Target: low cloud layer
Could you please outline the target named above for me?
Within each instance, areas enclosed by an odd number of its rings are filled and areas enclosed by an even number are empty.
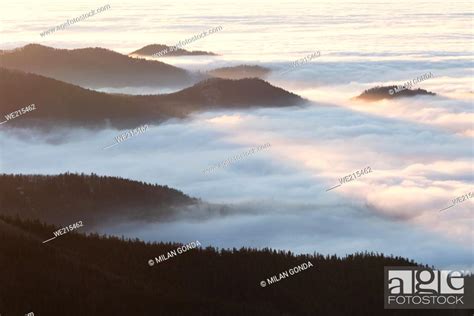
[[[467,266],[473,262],[473,233],[472,200],[467,200],[443,212],[438,212],[451,204],[452,199],[473,191],[473,172],[472,113],[464,96],[468,90],[467,79],[450,74],[449,62],[444,73],[423,83],[432,84],[443,92],[440,98],[409,98],[370,104],[351,102],[351,97],[383,80],[376,76],[377,64],[372,73],[374,80],[368,81],[369,75],[359,82],[342,87],[327,81],[317,89],[301,87],[297,91],[316,102],[304,107],[236,111],[220,111],[198,114],[187,120],[173,120],[159,126],[152,126],[144,133],[106,150],[101,149],[111,144],[122,131],[112,130],[71,130],[45,135],[29,130],[0,129],[0,171],[7,173],[35,173],[54,174],[67,171],[104,174],[168,185],[211,203],[229,205],[221,212],[218,207],[209,212],[205,209],[187,210],[171,221],[160,224],[115,224],[101,228],[106,232],[140,237],[149,240],[198,241],[222,247],[241,246],[272,247],[300,252],[349,253],[356,251],[371,250],[413,258],[425,263],[441,266]],[[202,170],[267,142],[272,146],[209,174],[203,174]],[[374,171],[328,192],[327,189],[339,184],[338,179],[368,166]],[[291,75],[303,78],[308,70],[303,69]],[[410,79],[393,77],[393,81]]]

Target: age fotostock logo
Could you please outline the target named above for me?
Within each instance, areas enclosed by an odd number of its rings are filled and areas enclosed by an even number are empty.
[[[385,309],[430,309],[434,308],[443,309],[467,309],[474,308],[474,277],[466,271],[460,270],[432,270],[427,268],[417,267],[385,267],[384,276],[384,305]]]

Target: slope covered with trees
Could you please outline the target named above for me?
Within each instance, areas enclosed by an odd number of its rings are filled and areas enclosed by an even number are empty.
[[[35,104],[37,109],[10,121],[2,127],[11,126],[35,126],[43,128],[51,128],[65,126],[70,126],[93,128],[109,127],[124,128],[133,128],[146,123],[160,123],[170,118],[183,118],[193,112],[219,108],[223,109],[236,108],[245,108],[257,106],[273,107],[297,105],[305,101],[301,97],[258,79],[231,80],[214,78],[199,83],[193,86],[172,94],[143,96],[110,94],[93,91],[49,78],[29,73],[0,68],[0,112],[5,115],[31,104]]]
[[[374,87],[366,90],[355,98],[366,101],[376,101],[384,99],[391,99],[407,97],[411,97],[419,95],[428,95],[433,96],[437,94],[420,88],[413,90],[407,88],[399,91],[396,90],[398,86],[391,85],[393,86],[386,86]]]
[[[0,175],[0,214],[13,216],[18,215],[24,219],[40,219],[45,222],[59,225],[72,224],[79,220],[83,221],[90,227],[103,221],[118,218],[132,220],[157,220],[166,218],[173,215],[175,209],[184,207],[198,203],[198,200],[190,197],[177,190],[165,186],[155,185],[114,177],[66,173],[54,176],[32,175]]]
[[[239,66],[217,68],[209,71],[208,72],[211,76],[220,78],[229,79],[257,78],[263,78],[271,72],[271,69],[264,67],[256,65],[237,65]]]
[[[60,49],[34,44],[30,44],[13,50],[6,50],[0,51],[0,67],[10,68],[42,75],[73,84],[85,87],[123,87],[140,86],[179,87],[186,86],[198,81],[196,76],[183,69],[157,61],[134,58],[103,48]]]
[[[174,47],[161,44],[152,44],[143,47],[129,54],[129,56],[152,56],[156,54],[166,50],[166,53],[159,57],[183,56],[200,56],[204,55],[211,56],[216,56],[217,54],[211,52],[203,51],[191,51],[180,48],[175,49]]]
[[[334,316],[401,315],[411,316],[470,315],[468,310],[383,310],[383,276],[384,266],[408,266],[416,263],[399,257],[389,257],[373,253],[361,253],[344,257],[317,255],[295,255],[291,253],[266,249],[257,250],[248,248],[219,250],[211,247],[193,249],[153,266],[148,266],[148,260],[177,248],[179,244],[159,243],[145,243],[138,240],[130,240],[94,235],[86,236],[74,233],[69,233],[46,244],[41,244],[56,228],[39,222],[27,221],[0,216],[0,312],[7,315],[22,315],[32,311],[37,315],[234,315],[250,316],[265,315],[330,315]],[[265,287],[260,286],[260,281],[308,261],[312,263],[313,267]]]

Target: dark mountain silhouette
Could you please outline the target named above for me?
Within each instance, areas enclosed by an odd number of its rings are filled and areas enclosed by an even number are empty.
[[[200,82],[193,86],[171,94],[163,95],[163,100],[171,102],[180,102],[184,104],[190,104],[191,108],[195,108],[196,105],[205,104],[213,108],[220,108],[223,104],[226,107],[241,107],[258,106],[279,107],[299,104],[306,101],[297,95],[280,88],[274,86],[263,80],[255,78],[250,78],[237,80],[233,80],[217,78],[212,78]]]
[[[160,220],[173,216],[176,209],[181,208],[198,203],[200,201],[167,186],[154,185],[115,177],[66,173],[52,176],[32,175],[0,175],[0,213],[6,215],[18,215],[22,218],[31,219],[39,219],[48,223],[60,225],[71,224],[81,220],[88,224],[89,228],[95,225],[112,219],[131,220]]]
[[[214,77],[222,78],[227,79],[232,79],[255,78],[263,78],[272,71],[271,69],[264,67],[256,65],[238,65],[240,66],[218,68],[208,71],[208,74]]]
[[[93,91],[38,75],[0,68],[0,112],[2,116],[34,103],[37,109],[9,121],[1,126],[25,126],[45,128],[54,128],[60,126],[79,126],[93,128],[110,126],[118,128],[135,128],[138,124],[151,123],[159,123],[170,118],[183,118],[194,111],[202,111],[215,108],[245,108],[255,106],[265,106],[272,107],[296,105],[304,101],[301,97],[271,85],[263,80],[257,79],[229,80],[213,78],[199,83],[191,87],[172,94],[140,96],[110,94]]]
[[[23,315],[31,311],[36,315],[66,315],[70,316],[89,315],[187,315],[280,316],[293,315],[297,316],[330,315],[334,316],[401,315],[407,316],[470,315],[468,310],[383,310],[383,278],[384,266],[415,266],[415,262],[399,257],[389,257],[375,253],[359,253],[345,257],[314,255],[295,255],[288,251],[278,251],[266,248],[260,250],[247,248],[218,250],[211,247],[193,249],[150,267],[148,261],[177,248],[181,244],[169,243],[145,243],[141,241],[93,234],[86,236],[72,231],[46,244],[41,242],[50,238],[57,227],[39,222],[0,216],[0,279],[2,283],[0,303],[3,315]],[[308,261],[312,263],[312,267],[265,287],[260,286],[261,281]]]
[[[429,95],[433,96],[437,94],[419,88],[415,90],[407,89],[396,92],[397,86],[392,85],[392,86],[379,86],[366,90],[355,98],[367,101],[375,101],[383,99],[389,99],[406,97],[410,97],[420,95]]]
[[[188,86],[198,81],[197,75],[192,74],[183,69],[160,62],[130,57],[104,48],[86,48],[69,50],[65,49],[57,49],[36,44],[30,44],[18,49],[0,51],[0,67],[20,70],[26,72],[31,72],[73,84],[85,87],[130,87],[145,86],[178,87]]]
[[[155,54],[162,52],[166,50],[166,53],[163,53],[160,57],[183,56],[199,56],[201,55],[216,56],[217,54],[211,52],[203,51],[190,51],[183,49],[179,48],[174,51],[174,47],[161,44],[152,44],[141,48],[129,54],[129,56],[152,56]]]

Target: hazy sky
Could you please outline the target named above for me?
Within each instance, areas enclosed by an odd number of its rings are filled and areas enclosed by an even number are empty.
[[[411,0],[389,1],[316,1],[241,0],[197,1],[193,0],[123,1],[104,0],[104,2],[90,1],[10,1],[2,3],[0,31],[3,47],[14,47],[32,42],[61,47],[99,46],[129,52],[150,43],[163,43],[171,45],[213,27],[222,26],[224,30],[189,45],[194,49],[203,49],[216,51],[226,56],[258,60],[272,58],[278,59],[296,57],[301,53],[320,50],[326,58],[333,53],[337,58],[373,55],[408,59],[421,58],[434,53],[440,58],[456,59],[460,55],[472,53],[472,22],[473,6],[472,1],[423,1]],[[42,38],[39,33],[91,10],[110,3],[111,9],[76,24],[70,28]]]

